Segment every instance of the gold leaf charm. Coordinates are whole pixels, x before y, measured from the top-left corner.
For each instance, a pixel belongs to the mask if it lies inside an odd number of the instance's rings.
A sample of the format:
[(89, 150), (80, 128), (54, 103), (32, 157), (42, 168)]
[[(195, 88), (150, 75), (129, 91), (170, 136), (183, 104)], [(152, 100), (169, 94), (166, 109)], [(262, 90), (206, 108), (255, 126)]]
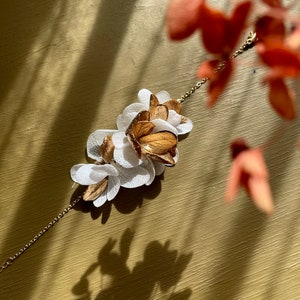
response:
[(103, 140), (102, 144), (101, 144), (99, 152), (105, 163), (110, 163), (113, 158), (114, 146), (111, 135), (107, 135)]
[(165, 120), (165, 122), (168, 118), (168, 110), (167, 106), (163, 105), (164, 104), (159, 104), (159, 102), (157, 98), (154, 94), (151, 94), (150, 99), (150, 106), (149, 110), (150, 114), (150, 120), (159, 119)]
[(182, 109), (182, 105), (176, 100), (171, 100), (164, 102), (164, 105), (170, 110), (174, 110), (177, 114), (181, 114)]
[[(154, 159), (163, 163), (168, 164), (174, 165), (175, 163), (173, 158), (176, 154), (177, 139), (176, 135), (171, 132), (167, 131), (163, 131), (155, 133), (151, 133), (156, 125), (149, 121), (151, 113), (147, 111), (142, 111), (136, 116), (129, 126), (126, 131), (127, 136), (132, 146), (135, 149), (140, 159), (142, 154), (147, 155)], [(152, 102), (156, 103), (156, 99), (152, 97)], [(165, 107), (163, 106), (155, 106), (158, 107)]]
[(160, 132), (148, 135), (141, 138), (139, 140), (141, 146), (142, 154), (148, 155), (152, 158), (166, 164), (174, 165), (175, 163), (173, 158), (176, 154), (177, 138), (173, 133), (166, 131)]
[(108, 178), (104, 178), (101, 182), (95, 184), (89, 185), (82, 195), (84, 201), (92, 201), (94, 200), (101, 195), (107, 186), (108, 182)]

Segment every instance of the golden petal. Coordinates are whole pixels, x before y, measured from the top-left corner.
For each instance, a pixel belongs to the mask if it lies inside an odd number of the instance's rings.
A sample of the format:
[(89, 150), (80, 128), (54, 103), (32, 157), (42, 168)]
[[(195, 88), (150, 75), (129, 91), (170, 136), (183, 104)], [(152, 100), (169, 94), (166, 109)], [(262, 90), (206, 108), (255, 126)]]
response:
[(168, 118), (168, 108), (164, 105), (160, 104), (156, 106), (150, 106), (149, 110), (150, 114), (150, 120), (159, 119), (165, 120), (165, 122)]
[(113, 154), (114, 148), (115, 148), (112, 140), (112, 136), (111, 135), (107, 135), (103, 140), (103, 142), (100, 147), (100, 154), (102, 157), (105, 163), (109, 163), (113, 158)]
[(159, 101), (157, 97), (153, 94), (151, 94), (150, 99), (150, 108), (151, 106), (155, 106), (159, 105)]
[(127, 129), (125, 133), (127, 135), (129, 131), (132, 131), (132, 127), (136, 126), (134, 125), (141, 121), (150, 121), (150, 112), (148, 111), (141, 111), (141, 113), (140, 111), (132, 121)]
[(181, 114), (182, 109), (182, 105), (176, 100), (170, 100), (165, 102), (164, 101), (164, 105), (170, 110), (170, 109), (176, 111), (176, 113)]
[(107, 186), (108, 182), (108, 178), (104, 178), (101, 182), (95, 184), (89, 185), (82, 195), (83, 196), (83, 200), (88, 201), (92, 201), (94, 200), (101, 195)]
[(137, 139), (139, 139), (139, 138), (150, 134), (155, 126), (152, 122), (146, 121), (142, 122), (138, 122), (133, 126), (132, 131), (132, 132)]
[(127, 131), (127, 136), (132, 146), (135, 150), (137, 153), (139, 158), (140, 158), (142, 154), (141, 147), (139, 143), (139, 138), (143, 136), (147, 135), (151, 133), (154, 127), (154, 124), (150, 122), (146, 121), (136, 121)]
[(148, 135), (140, 138), (139, 141), (141, 148), (143, 154), (165, 154), (169, 152), (174, 153), (174, 148), (176, 148), (177, 142), (177, 138), (173, 133), (166, 131), (162, 132), (160, 132)]
[(175, 165), (175, 162), (172, 155), (169, 153), (167, 153), (165, 154), (158, 155), (154, 154), (148, 154), (148, 156), (152, 158), (152, 159), (160, 162), (164, 164), (173, 165), (171, 166)]

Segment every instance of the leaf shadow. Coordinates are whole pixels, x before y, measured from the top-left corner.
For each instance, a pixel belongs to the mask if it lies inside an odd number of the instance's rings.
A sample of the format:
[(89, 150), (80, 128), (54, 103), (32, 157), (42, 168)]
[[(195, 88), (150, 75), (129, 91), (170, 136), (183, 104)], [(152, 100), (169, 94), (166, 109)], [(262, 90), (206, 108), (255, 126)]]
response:
[[(101, 217), (101, 223), (104, 224), (108, 221), (113, 205), (117, 210), (117, 211), (123, 214), (129, 214), (136, 210), (137, 208), (141, 208), (143, 204), (144, 198), (152, 200), (156, 198), (159, 194), (161, 190), (161, 180), (163, 180), (163, 175), (159, 175), (161, 176), (156, 176), (152, 184), (148, 186), (144, 186), (132, 189), (125, 188), (121, 188), (119, 192), (115, 198), (111, 201), (107, 201), (104, 205), (98, 208), (94, 206), (92, 201), (80, 201), (73, 209), (78, 210), (84, 213), (90, 213), (92, 219), (97, 219)], [(70, 204), (71, 203), (80, 196), (81, 196), (86, 188), (85, 186), (79, 186), (74, 192), (70, 200)]]
[[(109, 238), (105, 245), (100, 249), (97, 261), (89, 266), (83, 274), (78, 282), (72, 287), (72, 293), (76, 296), (76, 300), (83, 299), (87, 300), (92, 299), (98, 300), (121, 299), (141, 299), (145, 300), (150, 299), (157, 293), (165, 294), (168, 300), (188, 300), (192, 294), (190, 287), (180, 291), (175, 291), (177, 285), (181, 279), (183, 271), (186, 269), (192, 257), (192, 253), (186, 254), (179, 254), (177, 250), (170, 249), (171, 242), (169, 240), (163, 243), (156, 240), (149, 242), (145, 248), (142, 261), (138, 261), (132, 269), (128, 267), (127, 262), (130, 253), (130, 249), (134, 236), (134, 232), (127, 227), (120, 239), (118, 252), (114, 250), (118, 240)], [(96, 297), (92, 298), (93, 291), (89, 289), (89, 276), (95, 272), (100, 272), (101, 283), (104, 277), (110, 277), (110, 285), (107, 287), (100, 286), (100, 290)]]

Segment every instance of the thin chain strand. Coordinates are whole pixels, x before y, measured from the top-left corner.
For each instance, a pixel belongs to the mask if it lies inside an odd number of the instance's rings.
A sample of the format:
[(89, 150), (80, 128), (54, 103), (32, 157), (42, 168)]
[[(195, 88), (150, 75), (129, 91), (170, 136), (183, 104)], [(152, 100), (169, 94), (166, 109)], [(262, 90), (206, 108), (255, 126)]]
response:
[[(246, 40), (242, 46), (231, 56), (231, 60), (235, 58), (246, 51), (254, 46), (257, 40), (256, 33), (250, 32)], [(176, 100), (180, 103), (182, 103), (198, 89), (210, 79), (207, 78), (203, 78), (203, 79), (199, 81), (183, 95), (178, 99)], [(226, 61), (222, 61), (215, 70), (215, 72), (218, 72), (223, 69), (226, 65)]]
[[(77, 198), (51, 221), (36, 235), (26, 244), (17, 252), (12, 256), (7, 259), (0, 267), (0, 273), (4, 271), (8, 267), (12, 265), (15, 260), (27, 250), (47, 232), (51, 228), (73, 208), (82, 198), (82, 196), (80, 196)], [(242, 46), (233, 54), (231, 58), (235, 58), (246, 51), (254, 46), (257, 40), (255, 33), (250, 32), (246, 40)], [(199, 81), (188, 91), (177, 100), (181, 103), (183, 102), (198, 89), (210, 79), (204, 78)], [(223, 69), (226, 65), (226, 61), (219, 64), (215, 71), (217, 72)]]
[(7, 267), (11, 266), (15, 260), (27, 250), (37, 241), (51, 228), (62, 218), (72, 209), (73, 209), (76, 204), (82, 199), (82, 196), (80, 196), (77, 198), (61, 212), (55, 217), (36, 235), (26, 244), (17, 252), (12, 256), (7, 259), (0, 267), (0, 273), (4, 271)]

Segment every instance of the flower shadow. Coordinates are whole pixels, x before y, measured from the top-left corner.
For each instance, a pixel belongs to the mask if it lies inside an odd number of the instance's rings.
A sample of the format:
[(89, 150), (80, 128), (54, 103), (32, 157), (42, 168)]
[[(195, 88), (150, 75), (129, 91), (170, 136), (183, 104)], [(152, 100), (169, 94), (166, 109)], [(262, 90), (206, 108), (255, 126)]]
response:
[[(192, 253), (186, 254), (178, 254), (178, 250), (169, 249), (171, 241), (167, 241), (163, 244), (158, 241), (152, 241), (146, 246), (143, 256), (143, 260), (136, 263), (132, 270), (127, 266), (131, 244), (135, 234), (130, 229), (126, 229), (120, 239), (118, 252), (113, 250), (117, 242), (116, 240), (109, 238), (98, 254), (98, 260), (88, 267), (78, 282), (73, 286), (72, 291), (77, 300), (82, 299), (108, 300), (111, 299), (144, 299), (142, 300), (152, 299), (156, 294), (161, 293), (169, 300), (185, 300), (189, 299), (192, 293), (191, 289), (187, 288), (178, 292), (174, 291), (176, 286), (180, 280), (184, 271), (192, 258)], [(100, 270), (101, 283), (105, 276), (110, 277), (110, 287), (104, 287), (100, 286), (100, 290), (94, 299), (92, 296), (93, 292), (89, 287), (89, 275)]]
[[(108, 201), (98, 208), (94, 206), (92, 201), (80, 201), (73, 209), (86, 213), (90, 213), (92, 219), (98, 219), (101, 215), (101, 223), (104, 224), (108, 221), (111, 211), (113, 205), (120, 213), (124, 214), (128, 214), (132, 213), (136, 209), (142, 207), (144, 199), (155, 199), (161, 191), (161, 180), (163, 180), (163, 175), (161, 175), (156, 177), (150, 186), (143, 186), (138, 188), (130, 189), (125, 188), (121, 188), (117, 196), (112, 201)], [(71, 198), (70, 203), (71, 203), (80, 196), (81, 196), (86, 188), (85, 186), (79, 186), (74, 192)]]

